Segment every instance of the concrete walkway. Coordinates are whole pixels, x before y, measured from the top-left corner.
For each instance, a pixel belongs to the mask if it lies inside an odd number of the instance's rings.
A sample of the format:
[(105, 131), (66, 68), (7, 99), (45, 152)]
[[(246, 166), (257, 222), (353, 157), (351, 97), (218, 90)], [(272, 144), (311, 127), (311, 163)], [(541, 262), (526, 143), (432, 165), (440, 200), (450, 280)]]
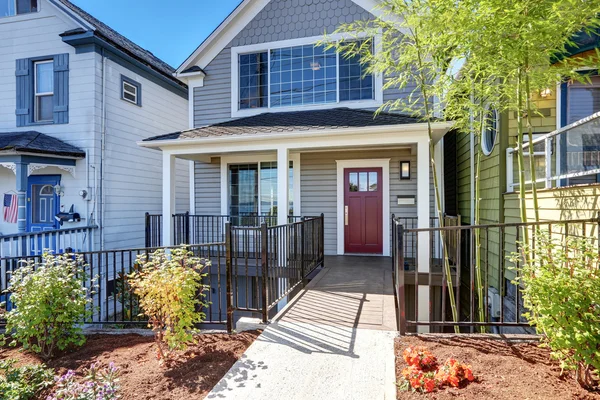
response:
[(393, 343), (395, 336), (395, 314), (390, 262), (388, 258), (354, 257), (327, 257), (326, 267), (273, 321), (249, 348), (244, 355), (208, 395), (208, 399), (274, 399), (278, 400), (307, 399), (347, 400), (352, 399), (396, 399)]

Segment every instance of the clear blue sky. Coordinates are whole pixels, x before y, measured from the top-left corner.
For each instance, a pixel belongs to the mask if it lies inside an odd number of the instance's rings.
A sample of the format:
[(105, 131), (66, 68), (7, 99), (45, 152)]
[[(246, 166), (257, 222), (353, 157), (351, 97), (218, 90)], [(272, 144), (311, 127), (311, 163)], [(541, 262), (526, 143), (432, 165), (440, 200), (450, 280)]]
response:
[(159, 0), (70, 0), (75, 4), (142, 47), (151, 51), (157, 56), (176, 68), (185, 60), (206, 37), (215, 29), (240, 2), (240, 0), (173, 0), (169, 1)]

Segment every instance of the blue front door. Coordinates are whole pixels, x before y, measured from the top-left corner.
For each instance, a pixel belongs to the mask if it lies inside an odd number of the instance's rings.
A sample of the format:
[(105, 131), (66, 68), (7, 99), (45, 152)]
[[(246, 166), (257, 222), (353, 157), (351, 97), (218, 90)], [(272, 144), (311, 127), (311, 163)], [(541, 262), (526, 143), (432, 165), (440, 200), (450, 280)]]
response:
[(59, 199), (55, 192), (54, 187), (60, 184), (60, 175), (40, 175), (38, 176), (30, 176), (28, 180), (27, 205), (27, 227), (29, 232), (37, 232), (57, 229), (59, 226), (55, 216), (59, 213), (60, 207)]

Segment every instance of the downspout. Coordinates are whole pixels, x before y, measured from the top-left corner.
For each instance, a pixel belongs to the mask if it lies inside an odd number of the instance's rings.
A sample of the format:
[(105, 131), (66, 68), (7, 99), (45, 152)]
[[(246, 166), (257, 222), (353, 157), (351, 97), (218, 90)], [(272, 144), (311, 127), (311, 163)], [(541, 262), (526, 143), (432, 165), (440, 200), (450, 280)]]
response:
[(104, 173), (105, 156), (106, 134), (106, 60), (104, 48), (101, 49), (102, 65), (102, 89), (101, 120), (101, 149), (100, 172), (100, 180), (99, 197), (100, 205), (99, 209), (100, 235), (100, 249), (104, 251), (105, 247), (104, 220), (105, 203), (104, 192)]

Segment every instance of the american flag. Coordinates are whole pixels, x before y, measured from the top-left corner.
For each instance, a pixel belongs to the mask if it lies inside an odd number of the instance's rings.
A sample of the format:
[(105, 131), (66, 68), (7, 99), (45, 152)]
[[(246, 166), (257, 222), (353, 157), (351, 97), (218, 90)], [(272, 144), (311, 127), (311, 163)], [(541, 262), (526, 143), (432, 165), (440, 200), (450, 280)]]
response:
[(10, 223), (16, 223), (18, 214), (18, 196), (15, 194), (4, 194), (4, 199), (3, 203), (4, 207), (4, 221)]

